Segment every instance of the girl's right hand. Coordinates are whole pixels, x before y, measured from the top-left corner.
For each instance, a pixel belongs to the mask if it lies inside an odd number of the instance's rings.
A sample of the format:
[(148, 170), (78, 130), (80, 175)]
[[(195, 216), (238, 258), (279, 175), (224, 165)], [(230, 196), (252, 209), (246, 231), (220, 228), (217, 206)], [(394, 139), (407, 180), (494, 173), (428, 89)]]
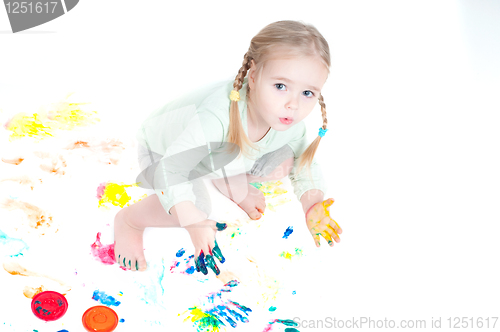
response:
[(188, 231), (195, 249), (195, 263), (197, 271), (201, 271), (204, 275), (208, 275), (207, 265), (213, 270), (216, 275), (217, 275), (221, 272), (215, 263), (214, 256), (222, 263), (226, 262), (215, 239), (216, 232), (227, 228), (227, 223), (219, 223), (213, 220), (205, 219), (203, 221), (183, 227)]

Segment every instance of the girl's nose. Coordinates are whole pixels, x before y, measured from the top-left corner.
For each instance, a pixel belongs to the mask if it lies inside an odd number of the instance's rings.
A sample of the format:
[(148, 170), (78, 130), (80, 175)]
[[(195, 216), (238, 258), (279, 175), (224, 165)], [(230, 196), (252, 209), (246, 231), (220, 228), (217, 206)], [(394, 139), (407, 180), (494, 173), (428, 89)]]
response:
[(285, 105), (287, 109), (296, 110), (298, 109), (299, 101), (299, 97), (297, 96), (291, 96), (289, 100), (287, 101), (286, 105)]

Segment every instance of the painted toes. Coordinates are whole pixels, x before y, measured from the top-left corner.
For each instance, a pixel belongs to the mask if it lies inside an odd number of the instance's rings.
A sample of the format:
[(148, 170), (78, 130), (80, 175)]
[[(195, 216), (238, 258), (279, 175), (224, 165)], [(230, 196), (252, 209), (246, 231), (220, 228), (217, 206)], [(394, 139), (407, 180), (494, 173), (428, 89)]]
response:
[(254, 220), (257, 220), (261, 218), (261, 213), (260, 215), (259, 211), (255, 210), (249, 213), (249, 217)]

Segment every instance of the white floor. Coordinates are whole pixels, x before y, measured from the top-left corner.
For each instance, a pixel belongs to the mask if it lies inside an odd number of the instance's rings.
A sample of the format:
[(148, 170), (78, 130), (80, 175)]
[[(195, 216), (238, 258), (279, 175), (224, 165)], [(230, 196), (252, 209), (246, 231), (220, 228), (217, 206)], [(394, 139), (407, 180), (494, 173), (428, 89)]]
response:
[[(0, 245), (2, 263), (15, 261), (31, 271), (56, 278), (70, 286), (68, 312), (61, 320), (45, 324), (30, 312), (30, 301), (22, 293), (25, 286), (63, 287), (49, 278), (12, 275), (0, 268), (3, 299), (0, 303), (0, 331), (82, 331), (81, 314), (96, 303), (91, 294), (98, 289), (122, 302), (114, 308), (125, 321), (119, 325), (120, 332), (141, 328), (148, 331), (196, 331), (191, 322), (183, 322), (189, 307), (206, 305), (207, 294), (221, 290), (221, 280), (169, 272), (177, 250), (185, 248), (184, 258), (193, 250), (186, 232), (168, 229), (146, 229), (145, 253), (151, 269), (141, 275), (98, 263), (89, 253), (99, 231), (104, 245), (113, 242), (113, 218), (119, 207), (105, 211), (97, 208), (96, 188), (104, 181), (134, 183), (136, 171), (134, 131), (139, 121), (157, 107), (190, 88), (227, 77), (234, 79), (250, 40), (264, 25), (283, 18), (303, 20), (315, 25), (328, 40), (332, 54), (331, 74), (322, 92), (327, 106), (328, 130), (317, 153), (329, 190), (325, 197), (334, 197), (331, 214), (344, 230), (341, 243), (316, 249), (303, 221), (303, 213), (288, 181), (283, 184), (291, 201), (268, 211), (262, 221), (247, 223), (243, 211), (212, 189), (221, 220), (241, 224), (241, 234), (221, 233), (217, 236), (227, 261), (219, 267), (243, 280), (232, 292), (223, 293), (223, 300), (233, 300), (252, 309), (248, 321), (226, 331), (262, 331), (273, 319), (295, 319), (299, 332), (330, 330), (328, 323), (336, 319), (337, 330), (350, 330), (351, 323), (363, 330), (387, 326), (426, 324), (420, 331), (453, 329), (478, 330), (478, 324), (499, 328), (500, 291), (498, 262), (500, 222), (498, 141), (500, 71), (498, 45), (500, 33), (498, 4), (493, 1), (402, 2), (398, 1), (330, 2), (326, 11), (326, 1), (285, 5), (281, 2), (253, 5), (226, 3), (235, 12), (204, 15), (210, 6), (200, 2), (200, 13), (182, 5), (153, 1), (155, 9), (121, 7), (120, 15), (106, 16), (116, 8), (95, 7), (83, 1), (67, 15), (23, 34), (0, 34), (1, 55), (0, 70), (0, 157), (24, 156), (25, 160), (18, 167), (0, 161), (0, 180), (23, 175), (44, 180), (32, 187), (9, 181), (0, 182), (0, 200), (16, 197), (46, 210), (54, 219), (45, 235), (28, 227), (23, 211), (0, 208), (0, 230), (12, 238), (22, 239), (29, 247), (22, 257), (10, 257), (9, 247)], [(72, 92), (71, 101), (92, 103), (85, 107), (98, 113), (101, 123), (81, 131), (69, 131), (36, 144), (27, 139), (9, 142), (4, 123), (18, 112), (36, 113), (43, 106), (62, 99)], [(97, 142), (106, 138), (118, 138), (126, 148), (119, 156), (120, 165), (104, 165), (108, 156), (88, 153), (84, 159), (63, 149), (67, 143), (85, 138)], [(61, 177), (40, 170), (40, 165), (49, 165), (61, 155), (67, 163)], [(315, 138), (321, 119), (318, 107), (306, 121), (310, 141)], [(300, 259), (285, 260), (279, 253), (300, 248), (304, 254)], [(295, 230), (287, 241), (281, 237), (289, 225)], [(287, 326), (275, 323), (272, 331), (284, 331)], [(138, 199), (142, 193), (131, 188), (132, 199)], [(8, 22), (1, 21), (0, 31), (9, 30)], [(43, 158), (36, 150), (54, 153)]]

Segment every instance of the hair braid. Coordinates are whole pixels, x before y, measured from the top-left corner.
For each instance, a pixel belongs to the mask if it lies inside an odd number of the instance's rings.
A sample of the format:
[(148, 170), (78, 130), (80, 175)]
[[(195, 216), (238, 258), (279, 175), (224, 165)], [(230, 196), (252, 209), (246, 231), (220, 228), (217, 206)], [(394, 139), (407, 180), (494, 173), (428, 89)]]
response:
[[(238, 104), (236, 101), (231, 101), (230, 110), (230, 123), (228, 133), (228, 142), (232, 143), (228, 150), (231, 154), (238, 145), (241, 152), (248, 157), (248, 148), (259, 149), (247, 136), (244, 131), (240, 115)], [(244, 56), (243, 63), (236, 76), (233, 85), (234, 90), (238, 91), (242, 88), (244, 80), (251, 65), (251, 58), (248, 51)]]
[[(299, 164), (298, 168), (297, 173), (306, 165), (307, 165), (308, 172), (310, 180), (314, 183), (310, 171), (310, 166), (312, 163), (313, 159), (318, 147), (322, 137), (318, 135), (315, 139), (309, 146), (301, 155), (299, 158)], [(321, 108), (323, 123), (321, 128), (325, 130), (327, 129), (327, 123), (326, 106), (324, 102), (323, 96), (321, 94), (318, 98), (318, 103), (320, 104)]]
[(318, 99), (318, 103), (320, 104), (321, 108), (323, 123), (322, 127), (325, 131), (327, 128), (327, 121), (326, 110), (326, 106), (323, 99), (323, 95), (322, 97), (321, 93)]

